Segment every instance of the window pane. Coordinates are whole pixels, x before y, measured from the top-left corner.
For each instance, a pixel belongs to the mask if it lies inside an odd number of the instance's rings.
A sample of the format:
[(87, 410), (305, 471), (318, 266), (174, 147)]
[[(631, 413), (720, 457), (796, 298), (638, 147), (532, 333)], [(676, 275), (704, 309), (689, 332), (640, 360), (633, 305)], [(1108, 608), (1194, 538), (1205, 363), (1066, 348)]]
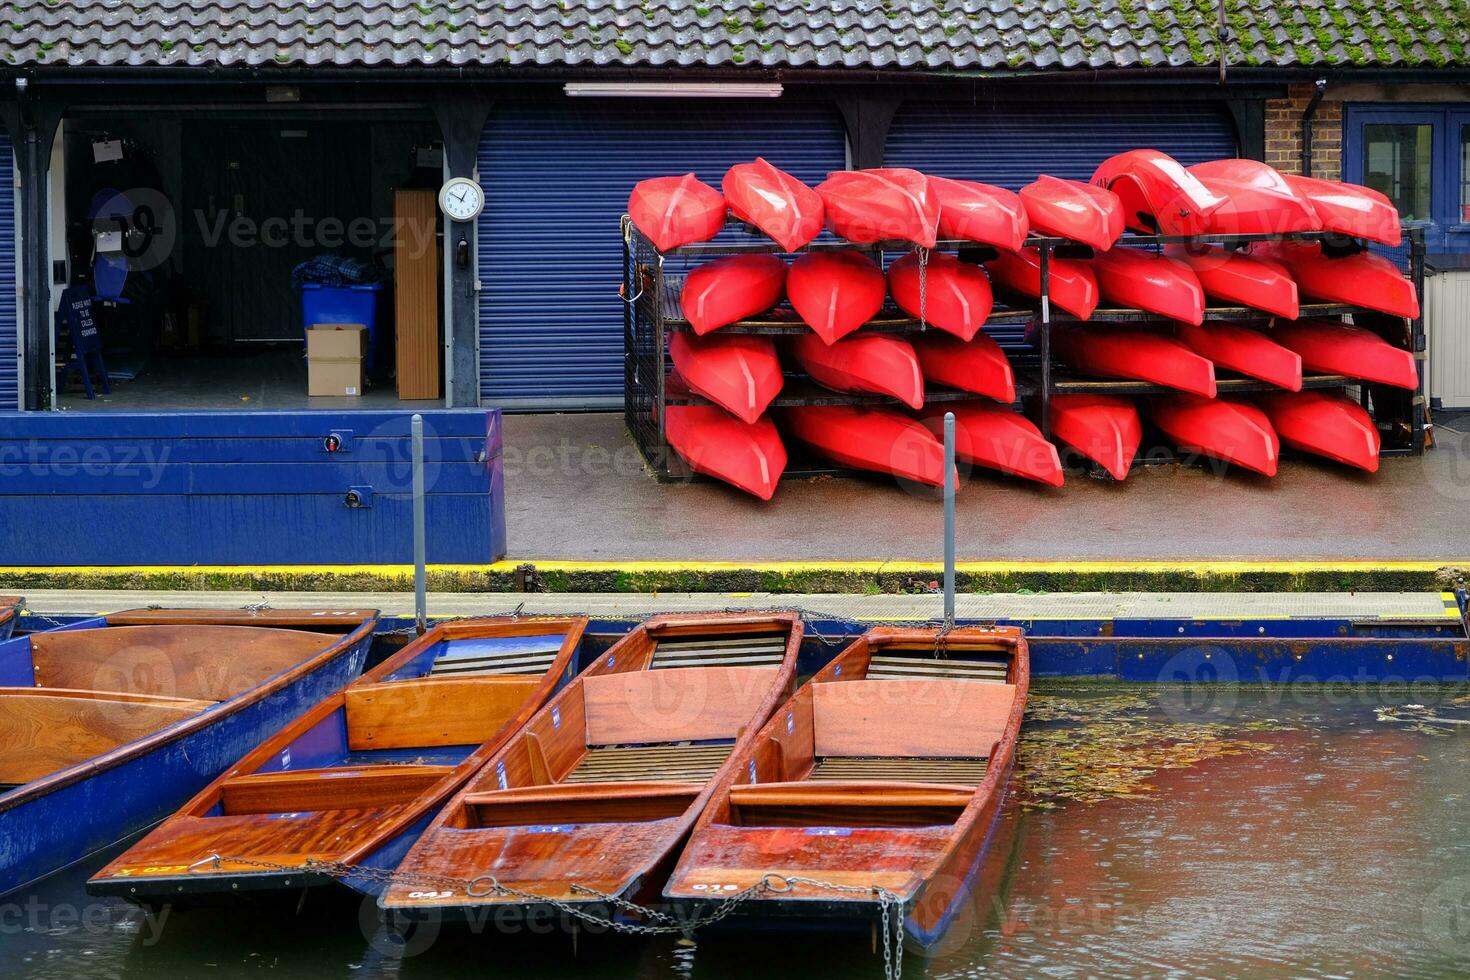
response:
[(1460, 142), (1459, 146), (1460, 164), (1460, 192), (1459, 199), (1460, 209), (1459, 220), (1464, 223), (1470, 223), (1470, 125), (1461, 125), (1460, 130)]
[(1403, 220), (1430, 220), (1431, 163), (1433, 150), (1433, 127), (1429, 124), (1365, 124), (1364, 129), (1364, 164), (1365, 184), (1389, 197), (1398, 209)]

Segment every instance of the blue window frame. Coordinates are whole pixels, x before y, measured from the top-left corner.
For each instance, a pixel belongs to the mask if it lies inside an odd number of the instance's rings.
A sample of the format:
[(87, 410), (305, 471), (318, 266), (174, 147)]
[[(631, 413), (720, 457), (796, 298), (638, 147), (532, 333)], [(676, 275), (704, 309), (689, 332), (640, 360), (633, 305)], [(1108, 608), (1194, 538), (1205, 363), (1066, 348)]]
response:
[(1345, 118), (1343, 176), (1346, 181), (1363, 184), (1385, 193), (1398, 207), (1406, 226), (1424, 227), (1428, 252), (1470, 252), (1470, 105), (1348, 105)]

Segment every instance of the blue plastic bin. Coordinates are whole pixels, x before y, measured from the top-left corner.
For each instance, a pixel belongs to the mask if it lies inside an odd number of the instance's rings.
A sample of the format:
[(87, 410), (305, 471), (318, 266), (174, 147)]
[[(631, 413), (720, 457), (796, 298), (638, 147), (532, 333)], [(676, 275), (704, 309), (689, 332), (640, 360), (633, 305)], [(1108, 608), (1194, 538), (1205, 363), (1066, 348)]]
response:
[(315, 324), (338, 324), (347, 323), (364, 325), (367, 332), (367, 349), (364, 366), (365, 374), (373, 373), (378, 337), (377, 332), (378, 308), (384, 285), (379, 283), (337, 286), (307, 283), (302, 285), (303, 337), (306, 329)]

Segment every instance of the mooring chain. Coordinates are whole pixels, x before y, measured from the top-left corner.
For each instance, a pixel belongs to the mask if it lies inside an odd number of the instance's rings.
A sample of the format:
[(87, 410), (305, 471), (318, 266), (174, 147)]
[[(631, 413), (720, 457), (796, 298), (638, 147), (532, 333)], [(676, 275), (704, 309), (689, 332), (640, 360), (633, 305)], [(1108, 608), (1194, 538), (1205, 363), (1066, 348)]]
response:
[(920, 246), (916, 250), (919, 262), (919, 326), (921, 331), (927, 330), (927, 268), (930, 252), (928, 248)]

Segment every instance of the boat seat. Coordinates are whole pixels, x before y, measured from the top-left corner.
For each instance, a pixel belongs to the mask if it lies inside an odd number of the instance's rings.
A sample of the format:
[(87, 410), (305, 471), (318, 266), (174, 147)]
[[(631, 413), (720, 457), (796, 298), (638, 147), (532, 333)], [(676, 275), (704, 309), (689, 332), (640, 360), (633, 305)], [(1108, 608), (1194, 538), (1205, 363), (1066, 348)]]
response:
[(936, 678), (979, 681), (1006, 684), (1010, 662), (1009, 658), (961, 659), (918, 656), (873, 655), (870, 660), (865, 677), (870, 680), (920, 678)]
[[(472, 640), (459, 640), (449, 645), (448, 649), (434, 660), (429, 672), (429, 676), (454, 675), (541, 675), (550, 669), (560, 650), (563, 637), (556, 636), (544, 638), (495, 637)], [(538, 641), (528, 644), (527, 639)]]
[(642, 781), (647, 780), (704, 784), (717, 772), (729, 756), (734, 743), (700, 744), (676, 743), (656, 743), (630, 746), (591, 746), (576, 768), (563, 780), (563, 784)]
[(545, 785), (469, 794), (463, 800), (470, 827), (499, 827), (535, 824), (569, 824), (638, 822), (679, 816), (686, 812), (702, 790), (701, 785), (665, 780)]
[(662, 639), (655, 642), (651, 665), (653, 669), (723, 665), (728, 666), (773, 666), (781, 664), (784, 659), (788, 636), (784, 633), (765, 635), (718, 636), (697, 638)]
[(989, 760), (982, 758), (854, 757), (838, 757), (828, 756), (816, 759), (808, 779), (812, 781), (874, 781), (904, 783), (929, 783), (976, 787), (983, 781)]
[(308, 812), (330, 810), (370, 809), (410, 802), (454, 771), (453, 766), (392, 764), (351, 769), (338, 767), (249, 774), (228, 779), (221, 784), (221, 810), (226, 815)]
[(972, 786), (911, 781), (883, 783), (856, 781), (816, 783), (802, 781), (732, 786), (729, 794), (733, 820), (743, 826), (809, 826), (918, 827), (954, 823), (974, 798), (975, 790)]

